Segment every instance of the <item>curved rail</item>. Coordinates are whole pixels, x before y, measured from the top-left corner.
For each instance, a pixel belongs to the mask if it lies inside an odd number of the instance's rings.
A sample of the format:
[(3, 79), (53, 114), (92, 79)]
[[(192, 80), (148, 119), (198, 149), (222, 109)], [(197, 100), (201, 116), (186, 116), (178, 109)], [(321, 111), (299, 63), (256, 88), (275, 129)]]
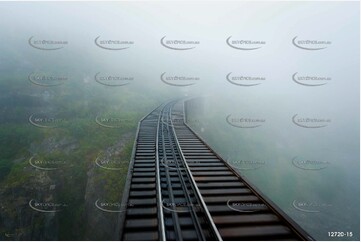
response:
[[(184, 164), (186, 168), (186, 170), (190, 177), (195, 190), (199, 198), (203, 208), (206, 214), (209, 225), (210, 224), (212, 231), (217, 239), (217, 240), (222, 241), (222, 238), (215, 224), (214, 223), (209, 211), (199, 190), (193, 176), (187, 163), (183, 153), (180, 147), (179, 141), (178, 141), (175, 130), (174, 129), (174, 125), (172, 120), (171, 118), (172, 130), (172, 131), (174, 135), (177, 146), (177, 148), (181, 156), (181, 159)], [(172, 107), (170, 112), (171, 114), (172, 109)]]
[[(128, 209), (121, 213), (118, 225), (120, 240), (245, 240), (314, 240), (308, 234), (244, 177), (217, 154), (205, 142), (187, 123), (184, 102), (172, 101), (158, 107), (139, 121), (123, 197), (122, 204), (131, 205)], [(230, 204), (230, 201), (248, 202), (253, 205), (258, 205), (257, 209), (239, 211), (236, 203)], [(181, 121), (179, 125), (174, 125), (177, 119)]]

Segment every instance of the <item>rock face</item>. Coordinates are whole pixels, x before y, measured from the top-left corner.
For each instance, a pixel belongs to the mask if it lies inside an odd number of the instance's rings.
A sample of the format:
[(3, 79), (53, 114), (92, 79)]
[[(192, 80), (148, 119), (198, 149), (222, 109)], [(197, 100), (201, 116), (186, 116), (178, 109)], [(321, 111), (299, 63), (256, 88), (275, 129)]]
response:
[[(119, 187), (119, 183), (112, 182), (118, 179), (125, 179), (127, 166), (123, 165), (122, 170), (116, 169), (117, 163), (109, 170), (97, 165), (94, 160), (85, 161), (75, 170), (71, 169), (43, 170), (31, 165), (28, 157), (21, 157), (12, 161), (17, 170), (12, 180), (4, 180), (0, 185), (0, 240), (58, 240), (63, 238), (64, 224), (68, 220), (73, 220), (73, 225), (83, 225), (83, 230), (72, 229), (71, 233), (76, 234), (80, 240), (117, 240), (116, 229), (119, 213), (119, 204), (121, 200), (122, 188), (113, 190), (115, 186)], [(31, 157), (35, 157), (40, 154), (62, 154), (70, 156), (78, 151), (79, 145), (77, 139), (70, 137), (55, 138), (51, 137), (38, 142), (33, 142), (28, 148)], [(107, 161), (120, 159), (124, 152), (125, 144), (131, 142), (132, 132), (122, 136), (117, 143), (104, 149), (102, 159)], [(69, 186), (84, 187), (80, 193), (76, 193), (77, 198), (73, 197), (68, 198), (69, 205), (60, 200), (61, 196), (67, 196)], [(80, 211), (74, 223), (75, 215), (70, 212), (62, 213), (62, 209), (69, 211), (66, 206), (73, 206), (72, 200), (77, 200), (75, 211)], [(109, 205), (105, 210), (101, 209), (105, 202)], [(109, 188), (110, 187), (113, 195), (109, 196)]]
[(118, 212), (107, 212), (101, 210), (97, 207), (98, 203), (100, 208), (103, 200), (104, 194), (104, 184), (98, 181), (97, 180), (97, 173), (93, 170), (98, 168), (93, 166), (87, 173), (88, 179), (85, 195), (85, 207), (86, 213), (85, 217), (86, 225), (85, 240), (115, 240), (116, 235), (113, 233), (116, 231), (116, 227), (118, 216)]
[[(120, 170), (107, 170), (104, 168), (100, 167), (94, 162), (92, 162), (87, 173), (88, 180), (85, 193), (86, 223), (87, 223), (85, 236), (84, 240), (118, 240), (118, 235), (116, 234), (119, 215), (119, 206), (121, 199), (121, 195), (120, 193), (117, 200), (112, 200), (107, 193), (106, 186), (106, 182), (102, 178), (105, 174), (114, 173), (125, 176)], [(106, 160), (118, 159), (120, 154), (123, 152), (125, 144), (131, 140), (131, 134), (127, 134), (122, 137), (120, 141), (114, 145), (106, 148), (103, 153), (102, 158)]]
[(67, 155), (71, 152), (78, 148), (78, 143), (76, 139), (72, 138), (66, 138), (58, 139), (52, 138), (48, 138), (44, 140), (39, 144), (32, 143), (30, 146), (29, 151), (32, 154), (43, 153), (50, 154), (55, 152), (59, 152), (63, 153)]
[(47, 175), (44, 171), (35, 171), (31, 180), (21, 185), (2, 187), (0, 190), (1, 204), (0, 223), (1, 231), (0, 240), (56, 240), (58, 237), (58, 222), (56, 218), (56, 213), (44, 212), (40, 212), (33, 209), (29, 204), (34, 204), (39, 202), (43, 203), (43, 206), (33, 206), (39, 208), (48, 209), (44, 204), (53, 201), (57, 189), (51, 189), (51, 186), (56, 182)]
[[(62, 204), (56, 200), (57, 194), (61, 189), (65, 173), (60, 170), (55, 173), (44, 170), (38, 169), (29, 165), (29, 159), (23, 157), (13, 161), (13, 163), (19, 166), (18, 178), (8, 181), (4, 186), (0, 186), (0, 240), (58, 240), (59, 236), (59, 222), (58, 217), (59, 207), (66, 206), (66, 204)], [(50, 138), (44, 140), (39, 144), (32, 143), (29, 149), (32, 156), (38, 153), (50, 153), (57, 152), (68, 153), (74, 150), (78, 147), (77, 141), (74, 139), (63, 138), (59, 140)]]

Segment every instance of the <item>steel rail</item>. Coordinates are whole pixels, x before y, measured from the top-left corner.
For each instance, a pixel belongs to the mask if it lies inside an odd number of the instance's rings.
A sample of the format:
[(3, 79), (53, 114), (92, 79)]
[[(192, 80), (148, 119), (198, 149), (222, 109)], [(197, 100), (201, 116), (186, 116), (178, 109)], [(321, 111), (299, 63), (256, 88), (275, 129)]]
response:
[[(172, 119), (171, 120), (171, 128), (175, 138), (176, 146), (183, 162), (186, 168), (186, 172), (187, 172), (190, 178), (192, 184), (203, 208), (206, 215), (207, 221), (210, 225), (211, 229), (217, 240), (221, 241), (223, 240), (218, 230), (206, 205), (200, 191), (199, 190), (194, 178), (187, 163), (184, 155), (182, 150), (181, 150), (180, 146), (174, 127)], [(172, 107), (169, 112), (172, 113)]]
[[(285, 222), (292, 231), (304, 240), (309, 240), (313, 241), (315, 239), (311, 236), (291, 218), (284, 212), (273, 202), (264, 194), (252, 183), (244, 176), (237, 170), (232, 167), (229, 163), (217, 154), (205, 141), (195, 130), (188, 125), (186, 118), (186, 113), (185, 106), (186, 100), (183, 103), (183, 122), (188, 129), (193, 133), (194, 133), (196, 137), (200, 139), (209, 150), (231, 170), (237, 177), (243, 181), (250, 190), (254, 192), (258, 198), (268, 206), (281, 220)], [(192, 99), (188, 99), (188, 101)]]
[[(191, 210), (190, 212), (191, 216), (195, 223), (195, 228), (199, 238), (202, 240), (206, 240), (205, 236), (204, 236), (202, 227), (195, 210), (193, 206), (191, 206)], [(180, 177), (180, 181), (182, 185), (186, 200), (188, 205), (191, 205), (192, 201), (188, 192), (187, 191), (188, 189), (185, 183), (183, 175), (181, 170), (177, 169), (178, 176)], [(169, 146), (173, 147), (172, 139), (176, 139), (176, 137), (174, 137), (174, 133), (172, 136), (169, 132), (170, 128), (168, 124), (166, 124), (169, 142)], [(167, 117), (166, 117), (168, 121), (166, 122), (171, 122), (171, 110), (169, 110), (168, 113)], [(172, 154), (174, 159), (177, 159), (173, 148), (172, 149)], [(178, 162), (175, 162), (177, 167), (179, 168), (179, 166)]]
[(156, 164), (157, 188), (158, 208), (159, 219), (160, 236), (160, 240), (165, 241), (166, 241), (165, 229), (164, 218), (162, 203), (161, 184), (160, 175), (159, 162), (160, 164), (159, 157), (159, 128), (161, 116), (164, 106), (163, 107), (158, 117), (157, 127), (156, 136), (156, 147), (155, 151), (156, 157)]
[[(138, 142), (138, 137), (140, 129), (140, 126), (143, 120), (144, 120), (154, 112), (158, 109), (165, 105), (161, 104), (154, 109), (139, 120), (138, 123), (134, 141), (132, 151), (130, 162), (128, 167), (127, 178), (123, 191), (121, 204), (123, 205), (128, 203), (130, 189), (131, 181), (133, 173), (133, 168), (135, 159), (135, 155)], [(117, 230), (115, 234), (117, 240), (121, 240), (124, 232), (124, 224), (126, 215), (125, 211), (120, 213), (117, 224)]]

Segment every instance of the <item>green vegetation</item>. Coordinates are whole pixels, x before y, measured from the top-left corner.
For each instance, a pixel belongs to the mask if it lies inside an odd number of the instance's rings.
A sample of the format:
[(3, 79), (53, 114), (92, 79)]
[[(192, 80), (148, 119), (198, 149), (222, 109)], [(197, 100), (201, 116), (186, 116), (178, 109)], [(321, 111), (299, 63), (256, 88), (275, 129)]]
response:
[[(86, 220), (94, 201), (94, 195), (109, 202), (120, 202), (126, 178), (134, 140), (135, 133), (139, 119), (159, 104), (156, 97), (152, 98), (143, 96), (136, 92), (126, 88), (115, 90), (99, 86), (82, 87), (78, 84), (49, 88), (35, 86), (29, 82), (21, 75), (9, 77), (3, 75), (0, 79), (0, 109), (2, 113), (0, 117), (0, 145), (1, 149), (0, 162), (0, 189), (1, 205), (5, 207), (2, 217), (10, 221), (11, 226), (3, 227), (2, 232), (19, 233), (22, 237), (15, 238), (30, 240), (56, 239), (61, 240), (83, 240), (88, 229)], [(67, 205), (62, 211), (55, 214), (55, 220), (42, 213), (32, 211), (27, 203), (32, 199), (37, 199), (41, 201), (59, 202)], [(28, 120), (31, 114), (42, 113), (53, 113), (62, 120), (56, 128), (41, 128), (33, 126)], [(96, 165), (95, 161), (99, 154), (109, 149), (117, 150), (111, 157), (119, 162), (116, 170), (107, 170)], [(107, 128), (100, 125), (95, 121), (97, 116), (105, 118), (114, 118), (118, 122), (115, 128)], [(33, 157), (32, 163), (39, 167), (54, 168), (54, 170), (43, 170), (33, 167), (28, 160)], [(19, 208), (23, 211), (21, 221), (18, 215)], [(44, 99), (44, 91), (48, 95)], [(86, 201), (86, 193), (90, 194)], [(0, 223), (0, 228), (5, 225)]]

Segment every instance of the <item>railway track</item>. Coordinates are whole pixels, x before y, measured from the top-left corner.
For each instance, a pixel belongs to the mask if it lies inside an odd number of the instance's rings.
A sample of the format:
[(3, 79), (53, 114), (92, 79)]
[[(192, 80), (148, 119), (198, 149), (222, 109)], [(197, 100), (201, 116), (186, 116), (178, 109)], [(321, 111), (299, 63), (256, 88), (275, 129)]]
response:
[(119, 227), (120, 240), (273, 240), (314, 240), (309, 235), (245, 178), (231, 167), (208, 146), (185, 122), (184, 113), (184, 103), (180, 101), (173, 101), (158, 107), (140, 121), (134, 146), (125, 189), (123, 195), (122, 204), (124, 211), (120, 214)]

